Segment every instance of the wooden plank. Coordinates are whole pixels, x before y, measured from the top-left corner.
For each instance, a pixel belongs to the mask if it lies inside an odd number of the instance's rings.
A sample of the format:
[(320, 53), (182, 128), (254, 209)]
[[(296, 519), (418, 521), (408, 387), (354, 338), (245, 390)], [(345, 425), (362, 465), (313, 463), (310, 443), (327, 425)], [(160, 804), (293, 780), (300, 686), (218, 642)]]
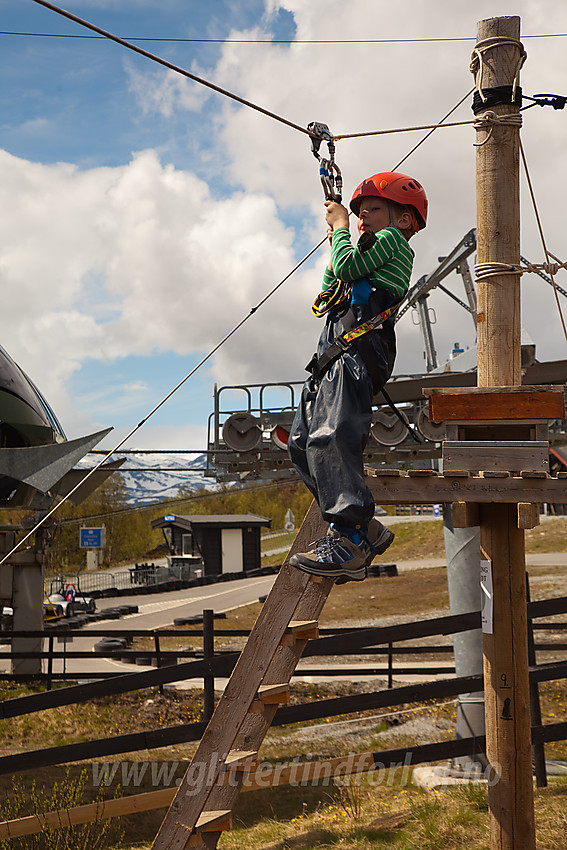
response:
[(104, 681), (97, 681), (17, 698), (0, 702), (0, 718), (4, 719), (49, 708), (83, 702), (99, 697), (120, 694), (147, 687), (151, 687), (188, 678), (201, 677), (207, 674), (219, 677), (229, 675), (238, 653), (205, 660), (192, 661), (173, 666), (135, 673), (129, 673)]
[(264, 685), (259, 688), (255, 698), (250, 705), (250, 712), (255, 713), (263, 713), (267, 706), (285, 704), (290, 703), (290, 697), (289, 682), (284, 684)]
[(239, 750), (232, 750), (228, 755), (225, 761), (225, 767), (230, 769), (248, 762), (254, 761), (258, 756), (258, 750), (252, 750), (245, 751)]
[(260, 741), (244, 740), (240, 735), (242, 728), (258, 718), (261, 727), (263, 715), (251, 715), (249, 709), (260, 686), (289, 680), (291, 673), (275, 680), (267, 675), (275, 654), (286, 649), (280, 646), (281, 639), (291, 619), (311, 619), (318, 616), (319, 610), (311, 610), (302, 616), (293, 616), (308, 586), (316, 587), (322, 606), (333, 584), (327, 578), (324, 584), (314, 585), (309, 580), (309, 575), (289, 566), (289, 557), (296, 551), (303, 551), (313, 539), (323, 536), (327, 526), (322, 519), (318, 506), (313, 503), (267, 599), (201, 741), (188, 772), (197, 766), (208, 779), (197, 786), (192, 782), (192, 795), (187, 794), (187, 773), (153, 843), (154, 850), (183, 850), (187, 837), (183, 824), (192, 829), (203, 809), (232, 810), (232, 805), (219, 804), (211, 795), (212, 788), (217, 781), (228, 752), (234, 749), (258, 749)]
[(449, 475), (435, 478), (418, 478), (402, 475), (396, 478), (375, 477), (371, 473), (367, 473), (366, 481), (377, 504), (408, 504), (451, 503), (455, 501), (486, 502), (502, 503), (506, 502), (567, 503), (567, 476), (542, 479), (523, 478), (519, 476), (511, 476), (497, 472), (505, 478), (492, 478), (486, 472), (485, 476), (471, 475), (453, 478)]
[(261, 685), (258, 689), (257, 694), (257, 698), (262, 701), (268, 703), (275, 702), (276, 704), (280, 701), (286, 701), (285, 698), (289, 693), (289, 683), (280, 683), (269, 685)]
[(214, 811), (204, 811), (198, 818), (194, 828), (198, 832), (207, 832), (225, 830), (230, 829), (232, 825), (231, 814), (231, 810), (216, 810)]
[(318, 620), (307, 620), (305, 621), (292, 621), (286, 630), (281, 642), (284, 645), (291, 645), (300, 640), (308, 640), (317, 639), (319, 635)]
[(451, 469), (468, 470), (473, 472), (481, 470), (502, 471), (540, 470), (549, 472), (549, 446), (547, 442), (539, 441), (444, 441), (443, 446), (443, 467), (445, 471)]
[[(517, 528), (517, 508), (513, 505), (493, 505), (481, 507), (481, 547), (491, 564), (493, 591), (493, 633), (483, 633), (487, 754), (490, 764), (499, 765), (500, 780), (490, 790), (490, 803), (494, 821), (493, 828), (504, 840), (503, 849), (528, 848), (520, 837), (518, 823), (530, 818), (529, 797), (532, 786), (532, 757), (529, 733), (530, 721), (529, 681), (527, 659), (527, 630), (524, 531)], [(529, 776), (529, 788), (524, 787)]]
[(461, 420), (521, 420), (540, 419), (549, 420), (565, 418), (564, 390), (552, 391), (550, 387), (542, 391), (524, 387), (503, 392), (501, 388), (486, 388), (482, 387), (473, 392), (469, 390), (461, 392), (440, 393), (432, 390), (429, 400), (429, 420), (439, 422)]
[(518, 529), (530, 529), (535, 527), (540, 524), (539, 504), (520, 502), (517, 505), (517, 513)]
[[(560, 393), (564, 392), (564, 385), (540, 384), (524, 384), (520, 386), (485, 386), (445, 387), (439, 386), (423, 389), (423, 395), (428, 398), (437, 395), (447, 395), (456, 394), (467, 395), (503, 394), (524, 393), (528, 394), (536, 392), (547, 393)], [(567, 376), (567, 365), (566, 366), (566, 378)], [(567, 364), (566, 360), (561, 362)]]
[(479, 508), (478, 504), (460, 501), (452, 503), (452, 523), (454, 528), (467, 528), (479, 526)]
[(292, 620), (289, 624), (286, 630), (286, 634), (293, 633), (300, 633), (318, 631), (318, 620)]
[(148, 811), (165, 807), (170, 804), (176, 792), (176, 788), (166, 788), (155, 791), (147, 792), (116, 799), (87, 804), (71, 808), (47, 812), (40, 815), (33, 815), (0, 823), (0, 839), (4, 840), (34, 834), (45, 828), (56, 829), (118, 817), (129, 814)]

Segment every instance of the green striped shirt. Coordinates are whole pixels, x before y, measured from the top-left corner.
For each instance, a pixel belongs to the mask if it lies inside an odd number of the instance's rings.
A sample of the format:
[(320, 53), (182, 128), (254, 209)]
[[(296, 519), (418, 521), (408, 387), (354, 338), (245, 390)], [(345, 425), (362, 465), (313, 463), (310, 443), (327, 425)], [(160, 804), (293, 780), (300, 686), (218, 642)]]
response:
[(405, 237), (395, 226), (389, 226), (375, 233), (376, 241), (372, 247), (363, 252), (352, 246), (349, 228), (343, 227), (335, 230), (332, 237), (331, 256), (332, 270), (326, 269), (324, 275), (322, 289), (327, 290), (335, 284), (337, 279), (347, 282), (366, 277), (373, 288), (384, 288), (399, 301), (408, 290), (413, 264), (414, 253)]

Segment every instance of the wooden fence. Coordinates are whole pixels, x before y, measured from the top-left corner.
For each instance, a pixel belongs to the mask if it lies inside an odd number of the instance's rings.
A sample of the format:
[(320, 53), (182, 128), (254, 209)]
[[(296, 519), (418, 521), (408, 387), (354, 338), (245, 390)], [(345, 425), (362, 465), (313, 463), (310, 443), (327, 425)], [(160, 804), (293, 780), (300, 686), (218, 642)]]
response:
[[(115, 675), (109, 678), (19, 697), (0, 703), (0, 718), (16, 717), (55, 707), (84, 702), (94, 698), (108, 696), (193, 678), (215, 679), (229, 676), (238, 658), (238, 651), (140, 672)], [(207, 721), (202, 721), (36, 750), (0, 758), (0, 773), (11, 773), (46, 766), (162, 747), (201, 739)], [(481, 675), (411, 685), (349, 696), (315, 701), (300, 705), (281, 707), (276, 713), (273, 725), (282, 725), (347, 713), (387, 707), (433, 699), (442, 699), (484, 689)], [(460, 615), (454, 615), (384, 627), (339, 630), (307, 643), (303, 657), (362, 653), (372, 647), (439, 635), (447, 635), (480, 628), (480, 611)], [(529, 603), (528, 615), (531, 620), (567, 612), (567, 596)], [(567, 662), (531, 666), (530, 679), (533, 685), (545, 681), (567, 678)], [(566, 736), (565, 723), (545, 726), (545, 734), (560, 735), (549, 740), (561, 740)], [(148, 633), (144, 630), (128, 630), (134, 636)], [(161, 630), (161, 634), (179, 634), (178, 630)], [(215, 635), (226, 636), (228, 630), (217, 629)], [(542, 624), (546, 628), (556, 628), (556, 624)], [(355, 674), (360, 675), (362, 671), (358, 667)]]
[[(186, 635), (203, 637), (205, 649), (210, 657), (183, 663), (20, 697), (0, 703), (0, 718), (20, 716), (51, 708), (200, 676), (209, 681), (230, 675), (239, 653), (215, 654), (210, 632), (213, 616), (207, 616), (204, 630), (182, 632)], [(474, 757), (485, 753), (485, 737), (473, 737), (370, 753), (361, 753), (337, 759), (296, 763), (283, 769), (266, 770), (266, 765), (249, 773), (243, 791), (285, 784), (307, 784), (322, 776), (343, 776), (348, 774), (400, 767), (466, 756)], [(429, 700), (439, 700), (483, 690), (482, 675), (477, 675), (424, 683), (282, 707), (276, 712), (273, 725), (282, 725)], [(200, 739), (206, 726), (206, 721), (21, 753), (0, 758), (0, 773), (8, 773), (156, 748)], [(385, 627), (336, 630), (308, 643), (303, 654), (307, 657), (343, 654), (367, 654), (390, 653), (397, 642), (461, 632), (480, 628), (480, 611)], [(0, 823), (0, 839), (9, 839), (38, 832), (132, 813), (168, 807), (177, 788), (165, 788), (159, 790)], [(530, 666), (531, 696), (537, 698), (537, 683), (567, 678), (567, 661)], [(542, 725), (540, 721), (531, 727), (533, 749), (542, 753), (544, 743), (567, 739), (567, 722)], [(567, 612), (567, 596), (527, 604), (529, 621)], [(399, 647), (394, 652), (439, 651), (441, 647)], [(542, 623), (533, 627), (543, 630), (561, 630), (567, 627), (565, 623)], [(214, 636), (245, 636), (248, 632), (217, 629)], [(564, 644), (541, 644), (540, 649), (565, 649)], [(127, 630), (131, 637), (147, 635), (147, 630)], [(160, 630), (160, 635), (180, 635), (179, 630)], [(170, 653), (162, 652), (163, 661)]]

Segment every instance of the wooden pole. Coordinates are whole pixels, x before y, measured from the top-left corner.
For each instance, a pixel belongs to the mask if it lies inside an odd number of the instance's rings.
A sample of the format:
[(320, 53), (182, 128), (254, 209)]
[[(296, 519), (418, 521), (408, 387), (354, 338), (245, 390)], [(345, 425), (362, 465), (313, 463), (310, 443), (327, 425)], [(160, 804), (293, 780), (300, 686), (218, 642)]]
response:
[[(481, 505), (481, 555), (491, 564), (493, 592), (492, 632), (483, 635), (487, 758), (494, 771), (494, 781), (489, 789), (491, 850), (535, 850), (535, 837), (529, 696), (524, 531), (518, 528), (516, 505), (508, 504)], [(490, 131), (490, 138), (477, 149), (477, 263), (520, 263), (519, 164), (519, 130), (515, 126), (497, 124), (476, 134), (481, 143)], [(498, 275), (478, 283), (478, 386), (521, 386), (520, 276)], [(482, 68), (482, 89), (513, 85), (519, 73), (520, 45), (520, 18), (501, 17), (480, 21), (477, 28), (477, 47), (483, 51), (476, 77), (478, 83)], [(517, 113), (520, 108), (509, 102), (485, 108), (478, 117), (490, 111), (500, 115)], [(491, 46), (483, 52), (486, 39), (492, 39)]]
[[(516, 126), (494, 126), (487, 142), (477, 146), (477, 263), (495, 262), (520, 263), (519, 154), (519, 132)], [(478, 386), (521, 386), (521, 374), (520, 275), (499, 275), (477, 284)], [(520, 52), (518, 46), (502, 43), (484, 52), (476, 78), (482, 73), (482, 89), (512, 85), (517, 71)], [(516, 17), (501, 17), (479, 22), (477, 26), (477, 46), (494, 37), (505, 37), (520, 41), (520, 19)], [(520, 112), (518, 106), (508, 103), (487, 107), (478, 117), (490, 112), (500, 115)], [(484, 141), (487, 131), (479, 131), (477, 143)]]

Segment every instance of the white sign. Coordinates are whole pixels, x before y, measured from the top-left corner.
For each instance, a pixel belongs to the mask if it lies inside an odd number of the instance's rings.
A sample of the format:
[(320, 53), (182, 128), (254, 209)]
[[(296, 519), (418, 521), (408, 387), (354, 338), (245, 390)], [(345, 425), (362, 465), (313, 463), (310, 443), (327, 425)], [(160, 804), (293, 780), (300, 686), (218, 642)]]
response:
[(295, 528), (295, 517), (291, 509), (288, 509), (285, 515), (285, 520), (284, 529), (287, 531), (293, 531)]
[(482, 595), (482, 608), (481, 612), (482, 632), (486, 634), (493, 634), (493, 594), (492, 571), (491, 561), (485, 560), (481, 560), (480, 565), (480, 579)]

